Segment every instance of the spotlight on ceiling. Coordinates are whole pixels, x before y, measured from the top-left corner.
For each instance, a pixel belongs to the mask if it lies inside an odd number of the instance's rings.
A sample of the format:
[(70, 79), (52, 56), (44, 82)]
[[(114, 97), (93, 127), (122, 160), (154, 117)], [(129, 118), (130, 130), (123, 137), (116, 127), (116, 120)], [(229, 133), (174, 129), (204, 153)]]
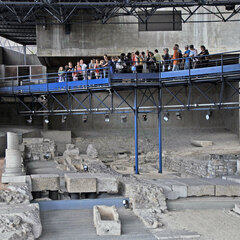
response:
[(46, 116), (44, 117), (44, 121), (47, 125), (49, 122), (48, 116)]
[(82, 121), (85, 123), (87, 122), (88, 118), (88, 116), (87, 115), (83, 115)]
[(165, 122), (169, 121), (169, 113), (167, 111), (164, 115), (163, 119), (165, 120), (163, 121), (167, 121)]
[(122, 205), (126, 208), (129, 208), (129, 200), (125, 199), (124, 198), (122, 202), (124, 204)]
[(121, 123), (123, 123), (127, 122), (127, 116), (125, 115), (121, 115)]
[(104, 121), (108, 123), (109, 122), (110, 122), (109, 114), (105, 114), (104, 119)]
[(143, 121), (147, 121), (147, 114), (143, 114), (142, 117)]
[(213, 111), (209, 110), (206, 115), (205, 117), (207, 121), (208, 120), (210, 119), (212, 115), (212, 112)]
[(29, 116), (28, 120), (27, 118), (27, 123), (31, 124), (33, 120), (32, 117), (33, 116)]
[(63, 115), (62, 116), (61, 122), (64, 123), (66, 122), (67, 116)]
[(182, 113), (180, 112), (176, 112), (176, 116), (177, 120), (181, 120), (182, 118)]

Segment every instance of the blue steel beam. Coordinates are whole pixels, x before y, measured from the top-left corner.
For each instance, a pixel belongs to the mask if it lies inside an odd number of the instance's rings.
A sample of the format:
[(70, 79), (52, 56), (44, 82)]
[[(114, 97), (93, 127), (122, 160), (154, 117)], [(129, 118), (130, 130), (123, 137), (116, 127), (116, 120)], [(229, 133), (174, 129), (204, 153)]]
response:
[(134, 120), (135, 136), (135, 174), (139, 174), (138, 157), (138, 113), (137, 96), (137, 88), (135, 88), (134, 91)]

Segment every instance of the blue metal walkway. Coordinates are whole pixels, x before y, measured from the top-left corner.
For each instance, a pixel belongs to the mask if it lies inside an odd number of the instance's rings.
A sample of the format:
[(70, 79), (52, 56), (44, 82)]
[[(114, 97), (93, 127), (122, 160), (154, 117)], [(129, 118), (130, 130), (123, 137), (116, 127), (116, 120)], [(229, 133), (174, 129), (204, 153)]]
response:
[[(174, 85), (179, 85), (186, 84), (190, 79), (194, 82), (218, 81), (222, 77), (239, 77), (240, 73), (240, 64), (232, 64), (230, 65), (220, 66), (203, 68), (177, 71), (154, 73), (134, 73), (112, 74), (107, 78), (96, 79), (88, 80), (74, 81), (58, 82), (49, 82), (45, 80), (40, 79), (24, 81), (26, 85), (20, 86), (16, 86), (10, 83), (11, 86), (4, 86), (0, 87), (0, 96), (11, 96), (17, 94), (43, 94), (49, 92), (61, 92), (72, 91), (70, 92), (87, 91), (88, 89), (97, 90), (104, 90), (110, 87), (118, 87), (141, 86), (158, 86), (163, 83), (165, 86)], [(42, 81), (43, 83), (38, 84), (39, 81)]]

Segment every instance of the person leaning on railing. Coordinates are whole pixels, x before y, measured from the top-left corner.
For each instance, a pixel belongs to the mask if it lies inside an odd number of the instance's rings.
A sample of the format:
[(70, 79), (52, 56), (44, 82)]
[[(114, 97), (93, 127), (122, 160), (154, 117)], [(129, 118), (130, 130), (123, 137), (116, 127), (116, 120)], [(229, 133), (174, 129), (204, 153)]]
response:
[(156, 71), (156, 59), (153, 53), (151, 52), (149, 52), (148, 65), (149, 63), (148, 68), (150, 73), (152, 73)]
[(173, 62), (173, 66), (172, 71), (178, 71), (179, 69), (179, 63), (180, 65), (179, 56), (179, 52), (177, 47), (175, 46), (173, 47), (174, 53), (172, 58)]
[(199, 67), (208, 67), (209, 57), (208, 58), (209, 52), (205, 47), (203, 44), (201, 47), (201, 52), (198, 54), (199, 58)]
[(184, 68), (185, 70), (190, 69), (190, 60), (189, 56), (190, 52), (189, 47), (187, 44), (185, 47), (185, 51), (183, 56), (184, 58)]
[(65, 76), (65, 72), (63, 67), (61, 65), (58, 70), (58, 82), (64, 82)]
[(197, 55), (197, 51), (194, 47), (194, 45), (190, 45), (190, 51), (189, 56), (191, 59), (192, 67), (193, 69), (197, 67), (198, 58), (197, 57), (198, 53)]
[(169, 49), (167, 48), (165, 48), (163, 49), (164, 55), (162, 56), (163, 60), (163, 68), (162, 70), (163, 72), (171, 70), (168, 68), (172, 67), (170, 65), (171, 58), (169, 54)]

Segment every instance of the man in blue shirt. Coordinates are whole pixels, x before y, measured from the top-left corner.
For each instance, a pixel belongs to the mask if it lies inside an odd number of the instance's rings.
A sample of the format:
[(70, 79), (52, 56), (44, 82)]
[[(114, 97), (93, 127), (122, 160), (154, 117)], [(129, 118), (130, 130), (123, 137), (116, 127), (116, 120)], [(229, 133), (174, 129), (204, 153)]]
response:
[(184, 69), (187, 70), (185, 69), (190, 69), (190, 60), (189, 56), (190, 52), (189, 47), (187, 44), (185, 47), (184, 57), (185, 57)]

